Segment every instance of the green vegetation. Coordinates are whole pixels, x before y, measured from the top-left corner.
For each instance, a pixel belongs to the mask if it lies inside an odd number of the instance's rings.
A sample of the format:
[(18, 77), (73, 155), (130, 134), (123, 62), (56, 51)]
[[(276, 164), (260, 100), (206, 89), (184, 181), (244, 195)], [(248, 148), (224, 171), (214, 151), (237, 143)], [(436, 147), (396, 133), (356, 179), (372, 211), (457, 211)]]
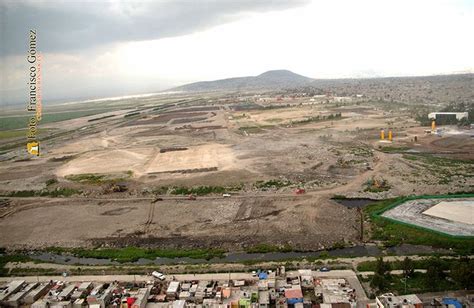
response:
[(8, 193), (0, 195), (0, 196), (5, 197), (33, 197), (37, 196), (42, 197), (68, 197), (73, 195), (82, 193), (82, 191), (70, 188), (66, 188), (58, 187), (58, 188), (51, 190), (25, 190), (8, 192)]
[(373, 155), (372, 149), (368, 147), (355, 147), (351, 148), (349, 153), (350, 153), (356, 156), (367, 157), (372, 157)]
[(306, 123), (318, 122), (335, 120), (339, 120), (343, 118), (342, 117), (341, 113), (337, 113), (335, 114), (331, 114), (328, 116), (319, 116), (321, 115), (316, 116), (312, 116), (307, 118), (303, 120), (290, 121), (290, 124), (293, 125), (308, 124)]
[[(437, 125), (452, 125), (456, 124), (461, 126), (468, 125), (471, 123), (474, 123), (474, 105), (469, 103), (459, 102), (451, 103), (439, 112), (468, 112), (468, 119), (464, 119), (459, 121), (455, 118), (446, 118), (436, 119)], [(431, 108), (424, 108), (421, 110), (419, 110), (415, 113), (417, 114), (416, 119), (420, 124), (422, 126), (431, 126), (431, 119), (428, 118), (428, 113), (436, 111)]]
[[(449, 260), (433, 257), (423, 260), (418, 263), (407, 258), (400, 262), (394, 264), (399, 265), (404, 269), (404, 275), (391, 275), (389, 272), (392, 268), (393, 263), (384, 262), (382, 258), (372, 263), (374, 272), (375, 272), (370, 281), (371, 287), (379, 292), (383, 292), (388, 290), (393, 291), (398, 294), (406, 294), (419, 293), (465, 289), (472, 289), (474, 286), (474, 261), (468, 258), (464, 258), (456, 260)], [(426, 269), (426, 273), (415, 272), (413, 268), (422, 269)], [(415, 264), (419, 264), (420, 268)]]
[(63, 248), (53, 247), (47, 249), (47, 251), (58, 254), (71, 254), (78, 257), (106, 259), (115, 260), (122, 263), (129, 262), (135, 262), (142, 258), (146, 259), (167, 258), (182, 258), (186, 257), (196, 259), (204, 259), (208, 260), (216, 257), (219, 258), (224, 256), (225, 251), (220, 249), (160, 249), (150, 249), (134, 247), (118, 248), (90, 249), (76, 248), (69, 249)]
[(428, 154), (423, 154), (409, 154), (403, 155), (403, 158), (413, 161), (417, 161), (424, 164), (428, 165), (432, 165), (438, 167), (454, 167), (474, 165), (474, 160), (462, 160), (435, 156)]
[[(49, 123), (62, 121), (102, 113), (110, 110), (99, 109), (97, 110), (74, 111), (59, 113), (43, 114), (41, 119), (40, 124), (44, 124)], [(10, 117), (6, 117), (0, 118), (0, 131), (19, 129), (28, 127), (28, 121), (31, 116), (14, 116)]]
[[(460, 288), (457, 285), (445, 278), (438, 280), (434, 283), (429, 278), (428, 274), (424, 273), (420, 273), (416, 272), (411, 277), (406, 277), (399, 275), (392, 275), (390, 282), (390, 291), (393, 291), (401, 295), (406, 294), (410, 294), (417, 293), (415, 294), (423, 293), (439, 291), (443, 291), (456, 290)], [(405, 278), (406, 280), (406, 290), (405, 287)]]
[(433, 176), (437, 178), (439, 184), (449, 184), (453, 180), (453, 176), (460, 175), (464, 177), (474, 177), (474, 160), (461, 160), (457, 159), (434, 156), (429, 154), (423, 154), (404, 154), (403, 158), (410, 161), (415, 164), (423, 168)]
[(102, 184), (105, 178), (105, 175), (91, 174), (76, 174), (74, 175), (67, 175), (65, 178), (68, 180), (81, 183), (92, 184)]
[(273, 180), (263, 181), (258, 181), (253, 185), (257, 188), (262, 189), (272, 188), (277, 189), (284, 187), (286, 187), (292, 185), (292, 183), (291, 182), (286, 180), (272, 179)]
[[(407, 269), (411, 267), (415, 269), (426, 269), (430, 266), (431, 258), (427, 257), (419, 260), (413, 260), (409, 258), (405, 258), (410, 261), (405, 260), (388, 262), (390, 266), (391, 270), (403, 270)], [(358, 264), (357, 270), (361, 272), (366, 271), (376, 271), (377, 261), (365, 261)], [(444, 270), (448, 270), (452, 265), (458, 262), (458, 259), (454, 258), (439, 258), (438, 260), (439, 264)], [(410, 263), (410, 266), (406, 266)]]
[(387, 153), (403, 153), (410, 149), (411, 148), (406, 147), (402, 147), (386, 146), (379, 146), (379, 150), (382, 152)]
[[(199, 186), (193, 187), (187, 188), (189, 187), (172, 187), (170, 193), (174, 195), (196, 195), (201, 196), (215, 193), (216, 194), (220, 194), (232, 191), (238, 191), (242, 189), (241, 185), (237, 186)], [(168, 189), (165, 190), (168, 191)], [(164, 187), (163, 190), (164, 192)]]
[(383, 292), (387, 290), (389, 287), (389, 282), (392, 278), (390, 274), (391, 268), (389, 263), (385, 262), (384, 261), (382, 257), (379, 257), (375, 263), (375, 265), (374, 274), (370, 283), (371, 288), (378, 290), (379, 292)]
[(4, 131), (0, 131), (0, 139), (6, 139), (10, 138), (25, 137), (26, 139), (26, 134), (27, 134), (25, 130), (8, 130)]
[(9, 273), (7, 268), (5, 267), (8, 262), (24, 262), (31, 261), (29, 257), (19, 254), (6, 254), (4, 250), (5, 249), (1, 249), (0, 254), (0, 276), (3, 277), (8, 276)]
[(456, 124), (463, 125), (467, 125), (471, 123), (474, 123), (474, 105), (471, 103), (466, 103), (461, 102), (457, 103), (452, 103), (443, 109), (442, 112), (468, 112), (468, 119), (464, 119), (460, 121), (456, 121), (455, 125)]
[(56, 178), (52, 178), (50, 179), (49, 179), (45, 182), (46, 186), (50, 186), (55, 184), (59, 182), (58, 181)]
[(378, 215), (384, 211), (391, 207), (396, 203), (405, 200), (403, 197), (393, 199), (389, 199), (367, 205), (364, 210), (365, 215), (370, 217), (372, 227), (372, 232), (371, 236), (373, 240), (383, 241), (386, 246), (396, 246), (404, 243), (416, 245), (425, 245), (439, 248), (452, 249), (461, 254), (470, 254), (474, 253), (474, 237), (463, 238), (450, 236), (440, 233), (422, 228), (396, 222)]
[(92, 184), (97, 185), (107, 183), (113, 183), (126, 180), (126, 178), (131, 176), (134, 173), (130, 171), (127, 171), (124, 176), (114, 177), (110, 175), (100, 174), (81, 174), (67, 175), (65, 178), (68, 180), (75, 182), (86, 184)]

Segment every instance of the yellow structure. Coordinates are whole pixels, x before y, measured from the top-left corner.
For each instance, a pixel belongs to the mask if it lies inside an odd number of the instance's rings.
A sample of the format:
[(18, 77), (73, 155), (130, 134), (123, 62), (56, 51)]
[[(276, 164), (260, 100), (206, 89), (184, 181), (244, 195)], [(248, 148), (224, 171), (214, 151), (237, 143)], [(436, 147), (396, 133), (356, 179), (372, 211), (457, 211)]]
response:
[(30, 154), (34, 155), (39, 156), (39, 143), (35, 141), (33, 142), (28, 142), (27, 145), (27, 149)]
[(385, 133), (383, 129), (382, 129), (380, 133), (380, 139), (383, 140), (385, 139)]
[(389, 130), (388, 133), (388, 140), (391, 141), (392, 141), (392, 136), (393, 138), (392, 134), (392, 130)]
[(431, 130), (434, 131), (436, 130), (436, 122), (437, 121), (433, 120), (431, 126)]

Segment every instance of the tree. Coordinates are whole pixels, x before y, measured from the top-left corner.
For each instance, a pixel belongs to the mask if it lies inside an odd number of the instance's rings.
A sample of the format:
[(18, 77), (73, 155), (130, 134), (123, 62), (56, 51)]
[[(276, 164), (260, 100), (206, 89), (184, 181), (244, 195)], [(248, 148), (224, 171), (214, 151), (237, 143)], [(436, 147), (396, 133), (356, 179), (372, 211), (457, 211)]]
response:
[(440, 282), (444, 277), (444, 275), (442, 265), (439, 259), (435, 258), (432, 258), (427, 261), (427, 270), (425, 278), (425, 282), (426, 286), (427, 286), (433, 290), (438, 290)]
[(371, 288), (378, 290), (380, 292), (386, 291), (389, 285), (389, 281), (386, 279), (388, 278), (383, 276), (376, 273), (375, 273), (370, 283)]
[(413, 275), (414, 271), (414, 264), (412, 260), (410, 258), (406, 257), (405, 258), (402, 263), (402, 265), (403, 273), (405, 277), (409, 277)]
[(375, 272), (380, 275), (383, 276), (389, 276), (390, 274), (390, 269), (391, 271), (390, 265), (388, 262), (384, 262), (383, 257), (378, 257), (376, 263), (376, 267)]
[(450, 276), (461, 288), (466, 289), (470, 289), (474, 288), (474, 262), (469, 260), (461, 260), (461, 261), (453, 263), (450, 269)]
[(388, 262), (384, 262), (383, 258), (379, 257), (376, 262), (375, 274), (372, 278), (370, 285), (373, 289), (376, 289), (381, 292), (387, 290), (389, 286), (390, 278), (391, 280), (390, 271), (390, 265)]

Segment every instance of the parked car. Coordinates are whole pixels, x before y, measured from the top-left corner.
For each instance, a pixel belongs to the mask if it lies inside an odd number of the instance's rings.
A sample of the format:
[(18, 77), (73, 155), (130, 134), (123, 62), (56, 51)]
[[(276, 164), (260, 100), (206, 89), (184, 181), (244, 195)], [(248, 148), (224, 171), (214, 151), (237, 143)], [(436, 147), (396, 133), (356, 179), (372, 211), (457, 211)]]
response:
[(227, 193), (226, 193), (222, 195), (224, 198), (228, 198), (232, 196), (231, 195)]
[(155, 271), (153, 271), (152, 274), (152, 276), (162, 281), (166, 279), (166, 276), (163, 274), (159, 272)]
[(320, 272), (329, 272), (330, 270), (330, 268), (326, 267), (321, 267), (320, 270)]

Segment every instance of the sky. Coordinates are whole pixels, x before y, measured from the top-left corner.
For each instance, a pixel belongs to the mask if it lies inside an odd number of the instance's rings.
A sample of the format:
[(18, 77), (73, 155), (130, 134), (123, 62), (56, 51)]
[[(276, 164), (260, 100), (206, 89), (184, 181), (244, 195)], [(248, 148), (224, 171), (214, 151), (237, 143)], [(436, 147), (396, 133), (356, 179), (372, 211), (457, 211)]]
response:
[(42, 56), (42, 83), (43, 101), (86, 99), (154, 92), (191, 82), (260, 74), (271, 69), (286, 69), (313, 78), (345, 78), (428, 75), (474, 71), (474, 41), (471, 34), (474, 28), (474, 0), (357, 0), (240, 0), (76, 1), (40, 0), (30, 1), (0, 0), (0, 104), (13, 104), (26, 101), (28, 73), (27, 53), (29, 29), (37, 29), (38, 49)]

